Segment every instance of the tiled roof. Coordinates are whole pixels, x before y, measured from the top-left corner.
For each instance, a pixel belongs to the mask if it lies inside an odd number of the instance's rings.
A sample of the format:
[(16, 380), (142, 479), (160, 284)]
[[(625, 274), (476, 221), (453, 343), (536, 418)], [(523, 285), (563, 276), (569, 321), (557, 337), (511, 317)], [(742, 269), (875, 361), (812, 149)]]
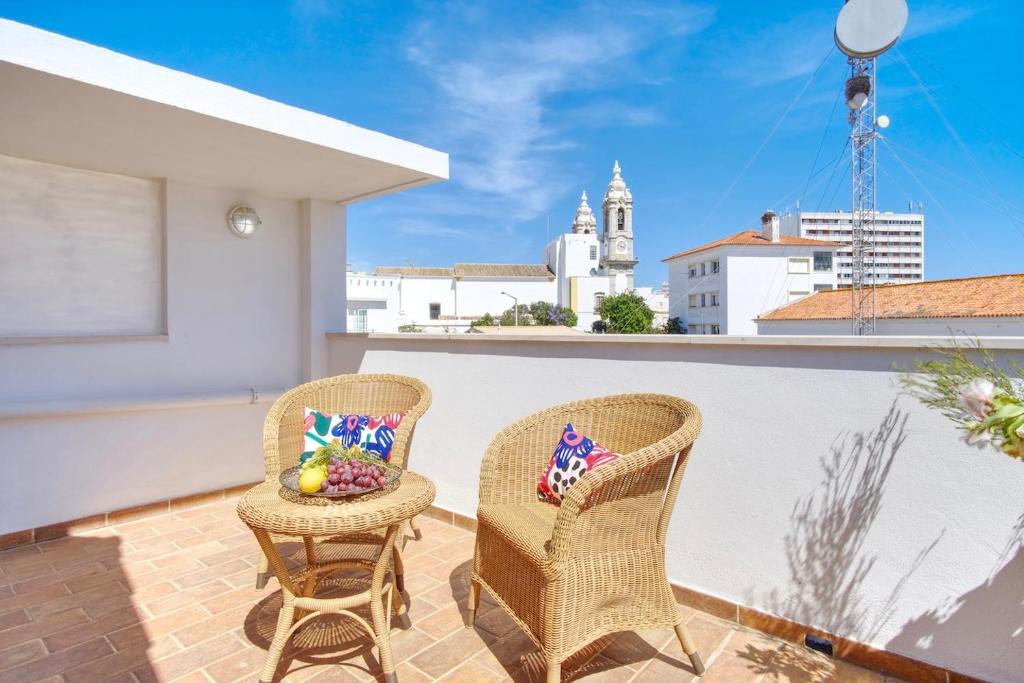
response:
[(453, 268), (435, 267), (400, 267), (384, 266), (374, 269), (374, 275), (395, 275), (409, 277), (499, 277), (522, 278), (551, 278), (555, 276), (544, 264), (485, 264), (457, 263)]
[(540, 264), (488, 264), (456, 263), (454, 269), (456, 277), (538, 277), (551, 278), (553, 274), (546, 265)]
[[(882, 285), (875, 288), (876, 319), (916, 318), (1001, 317), (1024, 316), (1024, 274), (1009, 274), (969, 278), (929, 281), (895, 285)], [(852, 297), (849, 289), (821, 291), (761, 316), (757, 320), (835, 320), (852, 319)]]
[(383, 267), (377, 267), (374, 271), (374, 275), (422, 276), (435, 277), (454, 277), (454, 269), (441, 267), (395, 267), (385, 266)]
[(817, 240), (787, 235), (780, 235), (778, 242), (773, 242), (763, 237), (759, 230), (746, 230), (701, 246), (674, 254), (662, 260), (664, 263), (675, 259), (722, 246), (734, 245), (745, 246), (787, 246), (828, 247), (838, 247), (845, 246), (840, 243), (822, 240)]

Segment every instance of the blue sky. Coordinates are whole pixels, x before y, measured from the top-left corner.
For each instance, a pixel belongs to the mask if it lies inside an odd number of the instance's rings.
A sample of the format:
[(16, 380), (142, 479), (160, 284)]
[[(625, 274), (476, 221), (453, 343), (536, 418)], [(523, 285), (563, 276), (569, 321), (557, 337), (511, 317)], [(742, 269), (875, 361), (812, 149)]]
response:
[[(654, 285), (665, 279), (663, 256), (756, 225), (763, 209), (849, 207), (848, 167), (840, 157), (847, 135), (846, 108), (837, 98), (847, 73), (844, 59), (832, 47), (832, 26), (841, 2), (589, 3), (291, 2), (52, 2), (0, 0), (1, 15), (450, 152), (450, 182), (358, 205), (349, 210), (349, 261), (362, 270), (385, 264), (447, 265), (455, 261), (540, 262), (544, 243), (571, 224), (581, 189), (598, 205), (617, 158), (634, 195), (638, 284)], [(975, 3), (910, 1), (910, 20), (903, 41), (879, 63), (879, 110), (893, 119), (880, 150), (879, 209), (903, 210), (909, 201), (923, 202), (927, 216), (926, 278), (1024, 271), (1024, 49), (1020, 40), (1024, 8), (1015, 1)]]

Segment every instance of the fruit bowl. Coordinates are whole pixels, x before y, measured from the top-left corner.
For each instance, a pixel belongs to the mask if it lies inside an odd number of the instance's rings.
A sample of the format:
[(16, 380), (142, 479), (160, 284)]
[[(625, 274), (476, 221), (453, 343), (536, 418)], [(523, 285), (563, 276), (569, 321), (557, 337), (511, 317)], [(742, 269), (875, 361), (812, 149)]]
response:
[[(364, 460), (359, 460), (359, 464), (367, 468), (373, 467), (380, 471), (380, 476), (372, 477), (367, 474), (367, 479), (360, 482), (358, 477), (342, 482), (325, 490), (310, 492), (300, 488), (299, 481), (303, 470), (302, 466), (291, 467), (281, 472), (279, 480), (284, 487), (303, 496), (326, 498), (339, 498), (357, 496), (389, 487), (399, 479), (403, 472), (402, 468), (377, 460), (372, 461)], [(343, 480), (347, 478), (344, 473), (339, 472)], [(347, 462), (341, 466), (343, 470)]]

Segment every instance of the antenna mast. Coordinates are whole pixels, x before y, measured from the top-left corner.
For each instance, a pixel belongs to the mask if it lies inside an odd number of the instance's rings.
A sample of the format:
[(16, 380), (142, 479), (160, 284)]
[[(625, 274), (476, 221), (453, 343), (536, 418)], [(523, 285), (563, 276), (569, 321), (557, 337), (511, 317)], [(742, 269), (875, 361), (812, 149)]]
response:
[(875, 254), (874, 247), (876, 208), (876, 142), (879, 137), (878, 129), (888, 126), (888, 116), (876, 117), (876, 57), (892, 47), (899, 38), (908, 19), (908, 10), (905, 0), (846, 0), (836, 22), (835, 43), (847, 55), (851, 73), (845, 84), (846, 100), (849, 108), (852, 193), (851, 199), (852, 259), (852, 333), (857, 336), (874, 334), (875, 329)]
[(876, 60), (850, 57), (849, 62), (851, 75), (847, 82), (847, 100), (851, 101), (851, 86), (867, 88), (867, 96), (860, 107), (849, 113), (851, 148), (852, 203), (852, 333), (858, 336), (873, 335), (875, 327), (875, 299), (874, 246), (876, 203), (876, 142), (878, 135), (875, 129), (875, 113), (876, 95), (875, 80)]

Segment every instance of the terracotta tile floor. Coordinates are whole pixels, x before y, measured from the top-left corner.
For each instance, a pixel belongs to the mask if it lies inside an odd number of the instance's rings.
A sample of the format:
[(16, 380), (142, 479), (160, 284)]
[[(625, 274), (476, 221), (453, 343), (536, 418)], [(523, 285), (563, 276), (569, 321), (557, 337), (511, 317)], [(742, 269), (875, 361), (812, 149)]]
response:
[[(66, 538), (0, 552), (0, 683), (35, 681), (184, 681), (193, 682), (257, 680), (281, 600), (275, 579), (262, 593), (253, 590), (256, 541), (235, 515), (234, 499), (128, 522)], [(409, 598), (409, 623), (395, 628), (392, 638), (400, 682), (449, 681), (482, 682), (543, 680), (543, 662), (531, 642), (484, 594), (476, 630), (464, 629), (463, 614), (473, 542), (472, 533), (429, 519), (422, 519), (423, 540), (409, 542), (406, 551), (406, 588)], [(709, 668), (703, 681), (879, 681), (879, 675), (840, 663), (685, 607), (691, 632)], [(586, 649), (563, 666), (563, 681), (688, 681), (695, 678), (670, 630), (620, 634)], [(380, 671), (368, 638), (339, 616), (310, 622), (286, 651), (277, 675), (287, 681), (372, 681)]]

